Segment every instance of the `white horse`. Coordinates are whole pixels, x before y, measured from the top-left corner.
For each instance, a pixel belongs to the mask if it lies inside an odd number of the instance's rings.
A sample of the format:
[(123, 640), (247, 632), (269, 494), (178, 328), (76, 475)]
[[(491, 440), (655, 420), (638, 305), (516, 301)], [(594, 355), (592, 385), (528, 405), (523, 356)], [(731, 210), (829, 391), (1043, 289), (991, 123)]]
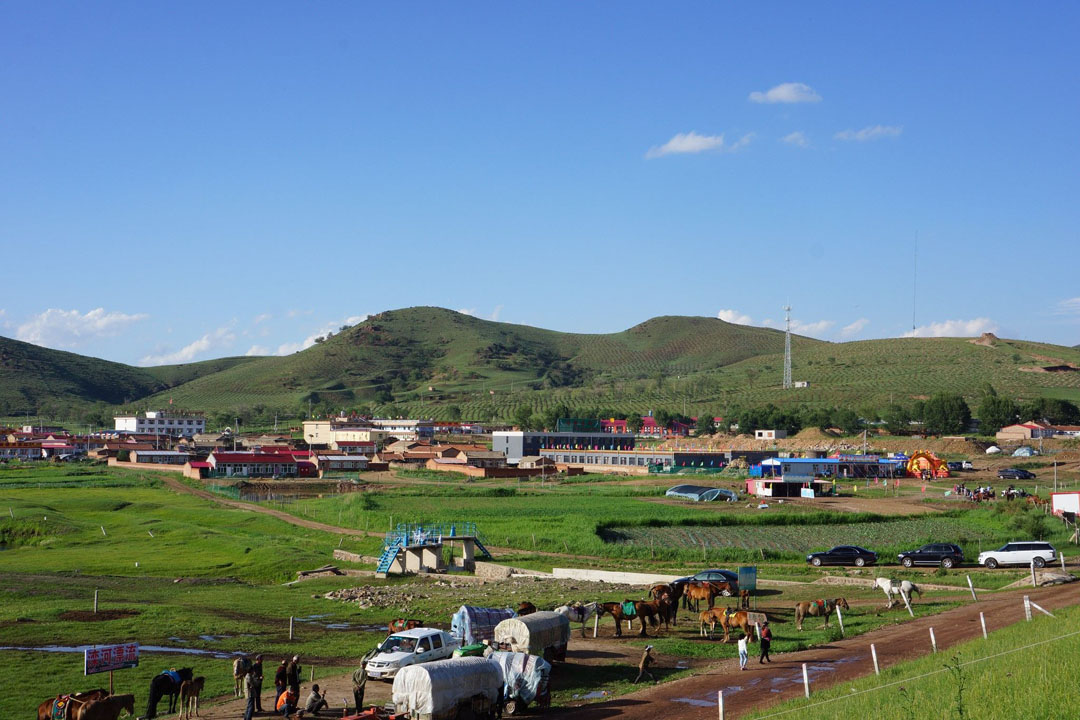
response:
[(888, 600), (888, 608), (891, 609), (895, 603), (894, 596), (898, 595), (905, 596), (910, 599), (913, 593), (919, 595), (921, 600), (921, 591), (917, 585), (908, 580), (904, 580), (898, 583), (890, 578), (879, 577), (875, 580), (876, 585), (885, 593)]
[(599, 607), (598, 602), (593, 602), (586, 604), (576, 603), (572, 605), (565, 605), (555, 608), (554, 612), (565, 617), (572, 622), (581, 622), (582, 637), (585, 638), (585, 626), (588, 620), (597, 614)]
[(242, 655), (233, 660), (234, 691), (235, 697), (245, 697), (246, 693), (245, 678), (247, 674), (251, 671), (252, 661), (247, 657)]

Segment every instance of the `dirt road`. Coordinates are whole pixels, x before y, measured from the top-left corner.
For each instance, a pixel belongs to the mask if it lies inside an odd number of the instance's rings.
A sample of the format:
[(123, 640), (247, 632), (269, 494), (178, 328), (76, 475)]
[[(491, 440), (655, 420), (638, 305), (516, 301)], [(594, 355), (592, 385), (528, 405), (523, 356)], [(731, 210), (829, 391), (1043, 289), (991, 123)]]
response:
[(616, 717), (628, 720), (654, 720), (658, 715), (674, 713), (679, 718), (711, 719), (717, 714), (717, 691), (724, 690), (726, 718), (735, 718), (757, 709), (800, 696), (803, 692), (801, 664), (807, 663), (812, 688), (823, 688), (873, 672), (869, 645), (874, 642), (882, 668), (931, 653), (929, 628), (934, 627), (939, 651), (962, 642), (981, 637), (980, 611), (985, 614), (989, 631), (1024, 620), (1022, 601), (1024, 593), (1048, 610), (1080, 603), (1080, 582), (1051, 588), (1001, 594), (936, 615), (881, 629), (814, 649), (775, 656), (772, 664), (762, 665), (752, 657), (749, 671), (739, 671), (736, 661), (725, 661), (704, 674), (650, 688), (607, 702), (583, 706), (559, 714), (564, 720), (603, 720)]

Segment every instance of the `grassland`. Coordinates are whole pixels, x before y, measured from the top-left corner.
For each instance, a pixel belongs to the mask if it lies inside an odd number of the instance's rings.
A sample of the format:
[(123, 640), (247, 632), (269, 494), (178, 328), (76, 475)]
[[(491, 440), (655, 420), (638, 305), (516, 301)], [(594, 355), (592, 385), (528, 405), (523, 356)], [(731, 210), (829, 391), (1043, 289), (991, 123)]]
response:
[(1075, 716), (1075, 694), (1068, 690), (1080, 679), (1080, 636), (1075, 629), (1080, 618), (1080, 607), (1058, 611), (1056, 619), (1042, 617), (993, 632), (987, 640), (975, 640), (952, 648), (945, 652), (885, 668), (879, 677), (872, 675), (816, 693), (809, 700), (799, 699), (746, 717), (762, 719), (779, 716), (813, 720), (860, 717), (936, 718), (978, 720), (1012, 720), (1016, 718), (1067, 718)]
[(1044, 364), (1080, 364), (1080, 351), (1074, 348), (1003, 339), (988, 347), (957, 338), (915, 338), (833, 343), (795, 337), (793, 374), (811, 385), (794, 393), (781, 389), (783, 336), (775, 330), (735, 325), (702, 317), (657, 317), (620, 333), (581, 335), (487, 321), (437, 308), (410, 308), (378, 314), (308, 349), (286, 357), (230, 358), (186, 365), (144, 369), (53, 351), (0, 337), (0, 413), (58, 407), (63, 403), (162, 404), (173, 398), (176, 407), (247, 414), (254, 409), (297, 417), (310, 401), (320, 408), (351, 408), (388, 414), (449, 418), (454, 411), (471, 420), (510, 419), (521, 406), (537, 414), (561, 403), (573, 412), (605, 408), (630, 414), (663, 408), (693, 415), (764, 404), (826, 406), (844, 404), (875, 409), (945, 390), (975, 399), (986, 383), (992, 383), (1002, 395), (1023, 399), (1050, 396), (1080, 401), (1080, 372), (1037, 372)]

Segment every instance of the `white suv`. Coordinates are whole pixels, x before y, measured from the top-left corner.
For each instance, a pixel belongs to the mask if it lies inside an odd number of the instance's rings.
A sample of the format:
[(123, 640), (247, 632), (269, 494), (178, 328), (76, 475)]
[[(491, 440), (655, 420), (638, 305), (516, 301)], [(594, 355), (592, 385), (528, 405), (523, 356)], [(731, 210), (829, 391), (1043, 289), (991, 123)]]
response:
[(1014, 541), (1007, 544), (998, 550), (986, 551), (979, 554), (978, 563), (990, 569), (994, 569), (1001, 565), (1029, 565), (1033, 563), (1035, 567), (1041, 568), (1056, 559), (1056, 551), (1053, 546), (1046, 542), (1034, 541)]

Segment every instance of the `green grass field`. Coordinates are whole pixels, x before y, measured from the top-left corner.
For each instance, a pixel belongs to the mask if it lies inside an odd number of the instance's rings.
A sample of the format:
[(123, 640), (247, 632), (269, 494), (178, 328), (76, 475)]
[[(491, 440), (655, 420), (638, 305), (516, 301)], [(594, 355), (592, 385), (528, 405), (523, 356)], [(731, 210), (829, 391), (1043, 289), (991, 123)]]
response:
[(938, 718), (945, 720), (1013, 720), (1017, 718), (1062, 719), (1076, 717), (1074, 686), (1080, 679), (1080, 608), (1073, 607), (1056, 612), (1057, 618), (1036, 617), (1031, 623), (1016, 624), (991, 633), (988, 640), (975, 640), (934, 655), (884, 668), (880, 676), (872, 675), (813, 693), (811, 699), (799, 699), (745, 717), (760, 720), (776, 717), (796, 717), (802, 720), (830, 720), (855, 717)]

